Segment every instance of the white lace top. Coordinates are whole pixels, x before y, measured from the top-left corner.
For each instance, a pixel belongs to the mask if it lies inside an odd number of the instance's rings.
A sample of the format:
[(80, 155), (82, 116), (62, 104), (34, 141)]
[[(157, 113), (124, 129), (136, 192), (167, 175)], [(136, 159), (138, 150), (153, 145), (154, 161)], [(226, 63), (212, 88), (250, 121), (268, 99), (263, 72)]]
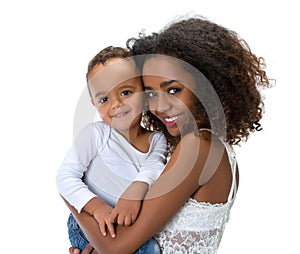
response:
[(232, 170), (233, 177), (232, 184), (227, 203), (223, 204), (213, 204), (202, 202), (198, 202), (197, 200), (190, 198), (179, 211), (155, 237), (161, 248), (163, 254), (216, 254), (218, 247), (221, 240), (225, 225), (229, 218), (229, 214), (234, 200), (237, 188), (236, 185), (236, 163), (235, 154), (231, 146), (223, 141), (226, 148)]

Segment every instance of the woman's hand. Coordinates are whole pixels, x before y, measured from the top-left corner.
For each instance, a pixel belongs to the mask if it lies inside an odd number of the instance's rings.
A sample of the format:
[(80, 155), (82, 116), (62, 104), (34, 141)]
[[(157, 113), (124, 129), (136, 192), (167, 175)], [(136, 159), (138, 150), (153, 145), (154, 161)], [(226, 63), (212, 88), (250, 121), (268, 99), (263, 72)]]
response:
[(72, 254), (98, 254), (98, 252), (89, 244), (81, 253), (80, 249), (74, 248), (76, 247), (70, 247), (69, 249), (69, 253)]

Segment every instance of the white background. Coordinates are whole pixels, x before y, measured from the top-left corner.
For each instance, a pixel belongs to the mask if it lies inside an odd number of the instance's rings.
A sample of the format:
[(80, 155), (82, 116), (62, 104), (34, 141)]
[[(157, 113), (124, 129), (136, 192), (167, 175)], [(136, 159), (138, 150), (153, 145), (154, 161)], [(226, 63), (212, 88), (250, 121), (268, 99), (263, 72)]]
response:
[(1, 242), (0, 253), (66, 253), (69, 246), (66, 228), (67, 209), (58, 195), (55, 183), (55, 175), (66, 151), (72, 143), (74, 111), (79, 98), (85, 86), (85, 74), (88, 61), (102, 48), (109, 45), (125, 46), (126, 39), (137, 36), (143, 28), (147, 32), (158, 31), (174, 17), (188, 12), (193, 11), (237, 32), (248, 42), (253, 52), (266, 59), (269, 76), (277, 80), (276, 87), (264, 91), (266, 98), (266, 111), (263, 123), (264, 131), (253, 135), (248, 142), (237, 149), (241, 176), (239, 192), (220, 246), (219, 254), (250, 253), (296, 253), (299, 248), (299, 193), (297, 185), (299, 177), (299, 94), (299, 27), (295, 25), (300, 21), (296, 1), (231, 0), (223, 1), (186, 0), (182, 1), (167, 0), (135, 1), (84, 1), (72, 0), (33, 1), (10, 0), (0, 2), (0, 90), (0, 130), (1, 182), (0, 186), (1, 204), (0, 214)]

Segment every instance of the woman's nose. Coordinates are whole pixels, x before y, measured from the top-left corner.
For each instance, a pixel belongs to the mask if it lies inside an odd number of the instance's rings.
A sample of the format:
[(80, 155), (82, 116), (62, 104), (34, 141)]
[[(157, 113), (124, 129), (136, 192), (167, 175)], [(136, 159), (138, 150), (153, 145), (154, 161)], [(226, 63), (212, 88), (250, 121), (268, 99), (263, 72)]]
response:
[(158, 92), (158, 96), (156, 102), (156, 111), (164, 113), (170, 110), (172, 106), (168, 97), (168, 94), (164, 92), (160, 92), (159, 94)]

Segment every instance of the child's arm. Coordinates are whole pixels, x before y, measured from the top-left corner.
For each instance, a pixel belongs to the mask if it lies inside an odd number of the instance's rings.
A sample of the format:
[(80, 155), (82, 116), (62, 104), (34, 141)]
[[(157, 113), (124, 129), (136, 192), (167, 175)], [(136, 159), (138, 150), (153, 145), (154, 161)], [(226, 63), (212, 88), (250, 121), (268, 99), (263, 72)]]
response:
[(80, 212), (86, 203), (93, 198), (97, 196), (88, 189), (87, 185), (82, 180), (85, 173), (90, 163), (97, 155), (98, 151), (96, 143), (96, 133), (94, 125), (90, 124), (82, 129), (76, 139), (75, 139), (73, 147), (68, 151), (57, 173), (56, 177), (56, 181), (59, 193), (72, 205)]
[[(144, 199), (143, 204), (136, 222), (132, 225), (127, 227), (117, 226), (116, 231), (117, 237), (113, 238), (109, 237), (103, 237), (96, 222), (86, 213), (79, 214), (67, 203), (74, 215), (76, 219), (91, 243), (99, 253), (108, 253), (112, 254), (123, 253), (133, 253), (166, 224), (182, 206), (191, 195), (199, 189), (199, 182), (200, 176), (205, 165), (207, 165), (207, 159), (209, 154), (215, 154), (215, 152), (210, 150), (210, 142), (201, 138), (195, 137), (191, 134), (187, 134), (181, 139), (163, 173), (148, 191)], [(210, 159), (209, 163), (214, 168), (214, 164)], [(205, 200), (212, 197), (203, 197)], [(219, 159), (215, 163), (219, 165)], [(216, 157), (210, 156), (214, 159)]]
[(125, 191), (122, 195), (118, 202), (116, 206), (113, 210), (111, 216), (111, 222), (117, 222), (119, 225), (128, 226), (134, 223), (137, 217), (140, 210), (142, 200), (143, 200), (148, 190), (158, 177), (161, 173), (165, 165), (166, 161), (165, 153), (167, 145), (166, 144), (166, 139), (162, 133), (157, 132), (152, 134), (152, 139), (147, 158), (141, 166), (140, 171), (132, 183)]
[(100, 230), (104, 237), (107, 233), (106, 230), (106, 226), (110, 234), (114, 239), (115, 235), (115, 231), (113, 223), (111, 223), (110, 219), (110, 215), (113, 209), (113, 208), (100, 199), (96, 197), (94, 198), (93, 198), (84, 206), (83, 210), (93, 216), (98, 223), (99, 225)]
[(134, 223), (137, 217), (140, 210), (142, 200), (143, 200), (148, 190), (149, 185), (147, 183), (139, 181), (134, 181), (124, 192), (120, 198), (116, 206), (112, 211), (110, 217), (110, 222), (112, 223), (116, 222), (120, 225), (128, 226)]
[(152, 134), (151, 146), (150, 147), (146, 158), (141, 165), (140, 171), (136, 177), (135, 177), (134, 181), (138, 181), (147, 183), (149, 185), (148, 188), (152, 187), (151, 186), (157, 179), (162, 172), (165, 166), (167, 160), (166, 156), (166, 152), (167, 146), (166, 139), (162, 133), (157, 132)]

